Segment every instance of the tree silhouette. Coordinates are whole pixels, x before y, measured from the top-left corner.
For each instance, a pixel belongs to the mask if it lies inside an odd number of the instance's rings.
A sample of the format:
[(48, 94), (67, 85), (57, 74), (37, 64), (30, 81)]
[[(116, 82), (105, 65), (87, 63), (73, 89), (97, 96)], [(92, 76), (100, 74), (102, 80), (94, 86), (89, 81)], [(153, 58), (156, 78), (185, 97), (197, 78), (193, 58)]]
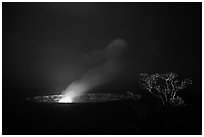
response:
[(164, 106), (170, 105), (169, 104), (178, 106), (179, 105), (185, 105), (185, 101), (180, 97), (176, 95), (178, 91), (179, 91), (185, 88), (188, 84), (192, 84), (192, 80), (188, 79), (183, 79), (185, 80), (179, 81), (177, 78), (177, 74), (170, 72), (171, 73), (157, 74), (159, 73), (148, 75), (150, 74), (142, 73), (144, 74), (140, 74), (139, 79), (140, 84), (143, 88), (147, 90), (156, 97), (160, 99), (162, 103), (163, 107)]

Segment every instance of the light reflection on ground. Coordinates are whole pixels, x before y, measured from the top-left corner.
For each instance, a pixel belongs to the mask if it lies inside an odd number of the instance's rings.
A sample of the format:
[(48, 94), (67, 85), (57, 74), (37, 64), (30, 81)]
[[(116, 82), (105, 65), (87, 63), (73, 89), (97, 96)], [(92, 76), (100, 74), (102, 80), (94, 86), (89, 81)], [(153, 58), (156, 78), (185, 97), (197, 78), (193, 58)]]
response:
[(77, 103), (94, 102), (102, 102), (118, 100), (131, 99), (131, 98), (138, 99), (141, 97), (139, 94), (133, 96), (129, 94), (118, 94), (102, 93), (87, 93), (89, 94), (82, 95), (71, 99), (67, 101), (60, 101), (62, 97), (62, 95), (55, 95), (41, 96), (29, 97), (25, 99), (28, 101), (33, 102), (50, 103)]
[(73, 101), (72, 97), (68, 96), (62, 98), (57, 102), (60, 103), (72, 103)]

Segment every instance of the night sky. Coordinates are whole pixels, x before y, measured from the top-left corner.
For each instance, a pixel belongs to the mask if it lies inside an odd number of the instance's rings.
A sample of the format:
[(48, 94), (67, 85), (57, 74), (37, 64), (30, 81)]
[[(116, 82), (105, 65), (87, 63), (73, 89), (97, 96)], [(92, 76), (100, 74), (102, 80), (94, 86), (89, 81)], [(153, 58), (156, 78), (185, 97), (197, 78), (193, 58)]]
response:
[(52, 91), (56, 93), (67, 87), (69, 83), (77, 79), (91, 68), (84, 60), (84, 56), (92, 51), (99, 49), (103, 49), (114, 40), (121, 39), (126, 42), (127, 48), (122, 58), (122, 65), (124, 69), (120, 77), (115, 80), (112, 85), (120, 85), (121, 87), (111, 86), (107, 89), (118, 89), (124, 86), (124, 88), (133, 88), (135, 84), (137, 74), (146, 72), (151, 73), (160, 73), (173, 71), (180, 75), (189, 76), (201, 87), (202, 43), (202, 3), (7, 3), (3, 2), (2, 14), (3, 30), (3, 40), (2, 44), (3, 60), (2, 66), (3, 70), (3, 89), (43, 89), (45, 93), (50, 93), (47, 91)]

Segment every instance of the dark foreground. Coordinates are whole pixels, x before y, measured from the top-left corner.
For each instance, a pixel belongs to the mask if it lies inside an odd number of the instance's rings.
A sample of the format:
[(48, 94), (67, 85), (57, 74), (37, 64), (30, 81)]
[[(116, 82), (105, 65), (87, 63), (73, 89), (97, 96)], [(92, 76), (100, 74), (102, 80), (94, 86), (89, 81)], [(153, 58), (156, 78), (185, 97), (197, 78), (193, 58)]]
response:
[(56, 104), (34, 103), (24, 101), (16, 96), (3, 96), (3, 112), (2, 116), (3, 124), (3, 134), (50, 134), (95, 134), (99, 135), (104, 134), (113, 134), (117, 135), (122, 134), (201, 134), (202, 115), (201, 100), (197, 99), (202, 97), (198, 95), (194, 95), (199, 97), (192, 100), (192, 95), (187, 95), (186, 98), (189, 104), (183, 108), (174, 108), (162, 110), (163, 109), (156, 109), (152, 102), (147, 98), (143, 98), (135, 102), (131, 100), (113, 101), (109, 102), (95, 103), (87, 103), (65, 104)]

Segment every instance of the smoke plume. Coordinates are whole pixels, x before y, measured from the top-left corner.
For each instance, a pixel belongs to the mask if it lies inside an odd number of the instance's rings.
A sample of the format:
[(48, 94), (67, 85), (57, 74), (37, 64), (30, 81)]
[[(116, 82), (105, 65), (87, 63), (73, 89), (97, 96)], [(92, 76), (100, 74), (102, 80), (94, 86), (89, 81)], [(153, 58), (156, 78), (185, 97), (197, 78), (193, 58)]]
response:
[(71, 83), (62, 93), (64, 97), (68, 96), (73, 98), (77, 96), (79, 96), (88, 91), (94, 88), (105, 84), (115, 79), (121, 72), (123, 68), (123, 66), (121, 62), (121, 58), (124, 52), (127, 47), (127, 45), (125, 41), (121, 39), (116, 39), (111, 42), (108, 46), (103, 49), (98, 49), (93, 51), (88, 54), (84, 55), (83, 58), (85, 61), (87, 63), (95, 67), (93, 67), (86, 72), (80, 79)]

